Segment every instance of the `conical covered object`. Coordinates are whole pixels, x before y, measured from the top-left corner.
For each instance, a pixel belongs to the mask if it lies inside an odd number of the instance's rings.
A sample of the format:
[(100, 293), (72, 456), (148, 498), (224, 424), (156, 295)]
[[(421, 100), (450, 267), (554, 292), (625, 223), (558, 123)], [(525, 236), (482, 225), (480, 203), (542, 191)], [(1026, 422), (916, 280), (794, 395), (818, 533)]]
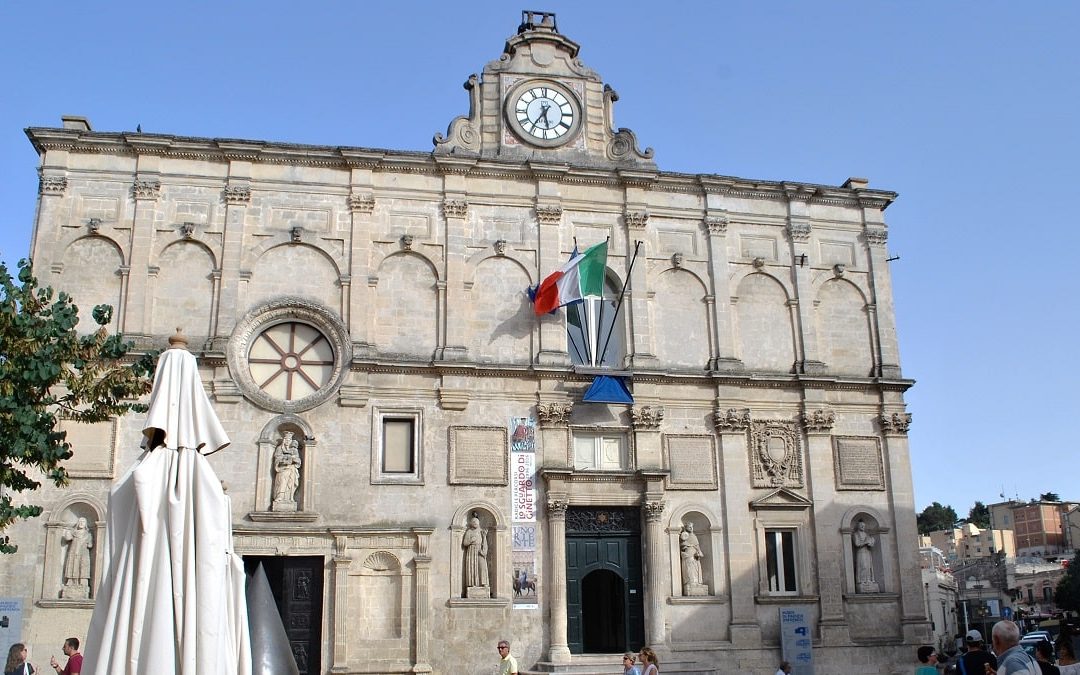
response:
[(251, 675), (243, 563), (232, 551), (231, 504), (205, 456), (230, 443), (202, 387), (195, 357), (179, 341), (160, 356), (143, 435), (143, 454), (110, 491), (104, 549), (105, 569), (87, 636), (82, 675)]
[(299, 671), (271, 589), (261, 562), (248, 578), (246, 594), (249, 617), (250, 640), (252, 651), (252, 675), (299, 675)]

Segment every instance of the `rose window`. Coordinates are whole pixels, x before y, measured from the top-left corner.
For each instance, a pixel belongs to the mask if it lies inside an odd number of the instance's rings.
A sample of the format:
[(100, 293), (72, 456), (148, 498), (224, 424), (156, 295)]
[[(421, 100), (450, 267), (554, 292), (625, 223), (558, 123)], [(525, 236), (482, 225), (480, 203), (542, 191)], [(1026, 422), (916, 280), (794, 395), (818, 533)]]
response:
[(280, 401), (294, 401), (313, 395), (327, 385), (334, 378), (335, 362), (333, 346), (324, 334), (309, 324), (297, 322), (286, 322), (273, 325), (260, 333), (252, 340), (248, 355), (249, 372), (256, 386), (265, 394)]

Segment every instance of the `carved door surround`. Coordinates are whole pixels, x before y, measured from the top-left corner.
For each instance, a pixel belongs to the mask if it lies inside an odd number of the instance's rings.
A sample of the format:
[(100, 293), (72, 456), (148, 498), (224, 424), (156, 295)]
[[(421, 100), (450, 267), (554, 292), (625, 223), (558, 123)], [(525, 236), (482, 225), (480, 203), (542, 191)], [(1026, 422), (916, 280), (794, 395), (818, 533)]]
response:
[(547, 569), (550, 610), (550, 645), (548, 660), (559, 665), (572, 662), (568, 631), (568, 526), (579, 529), (581, 513), (608, 514), (620, 513), (625, 520), (627, 511), (639, 513), (637, 527), (645, 530), (638, 540), (644, 543), (645, 569), (649, 571), (641, 580), (641, 587), (638, 593), (643, 594), (645, 637), (644, 643), (662, 644), (666, 639), (665, 608), (670, 571), (664, 564), (666, 544), (661, 520), (664, 508), (664, 482), (668, 472), (663, 470), (648, 470), (609, 472), (578, 472), (568, 468), (554, 468), (541, 470), (547, 497), (548, 554)]

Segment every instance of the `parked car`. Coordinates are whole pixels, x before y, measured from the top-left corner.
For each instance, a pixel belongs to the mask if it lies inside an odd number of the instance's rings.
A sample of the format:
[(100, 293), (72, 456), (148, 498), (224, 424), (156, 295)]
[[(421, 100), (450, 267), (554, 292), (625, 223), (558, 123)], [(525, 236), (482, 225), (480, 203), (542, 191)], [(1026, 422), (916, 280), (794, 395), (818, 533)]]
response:
[(1035, 640), (1044, 639), (1048, 641), (1053, 642), (1054, 639), (1050, 632), (1046, 630), (1034, 630), (1036, 631), (1031, 631), (1023, 635), (1022, 640), (1034, 639)]
[[(1036, 648), (1038, 644), (1045, 641), (1049, 644), (1052, 654), (1052, 661), (1056, 659), (1056, 651), (1051, 640), (1041, 635), (1036, 635), (1033, 637), (1025, 636), (1020, 640), (1019, 645), (1023, 650), (1034, 658), (1036, 655)], [(1042, 634), (1046, 631), (1040, 631)]]

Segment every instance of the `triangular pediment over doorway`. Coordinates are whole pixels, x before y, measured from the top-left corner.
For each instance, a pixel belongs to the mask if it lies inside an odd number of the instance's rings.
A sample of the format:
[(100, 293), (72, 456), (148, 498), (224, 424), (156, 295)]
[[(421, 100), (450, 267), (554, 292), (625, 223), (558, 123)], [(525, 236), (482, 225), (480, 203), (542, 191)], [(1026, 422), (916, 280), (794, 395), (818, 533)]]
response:
[(809, 509), (814, 504), (811, 500), (786, 488), (778, 488), (755, 500), (752, 500), (749, 505), (752, 510), (773, 509)]

